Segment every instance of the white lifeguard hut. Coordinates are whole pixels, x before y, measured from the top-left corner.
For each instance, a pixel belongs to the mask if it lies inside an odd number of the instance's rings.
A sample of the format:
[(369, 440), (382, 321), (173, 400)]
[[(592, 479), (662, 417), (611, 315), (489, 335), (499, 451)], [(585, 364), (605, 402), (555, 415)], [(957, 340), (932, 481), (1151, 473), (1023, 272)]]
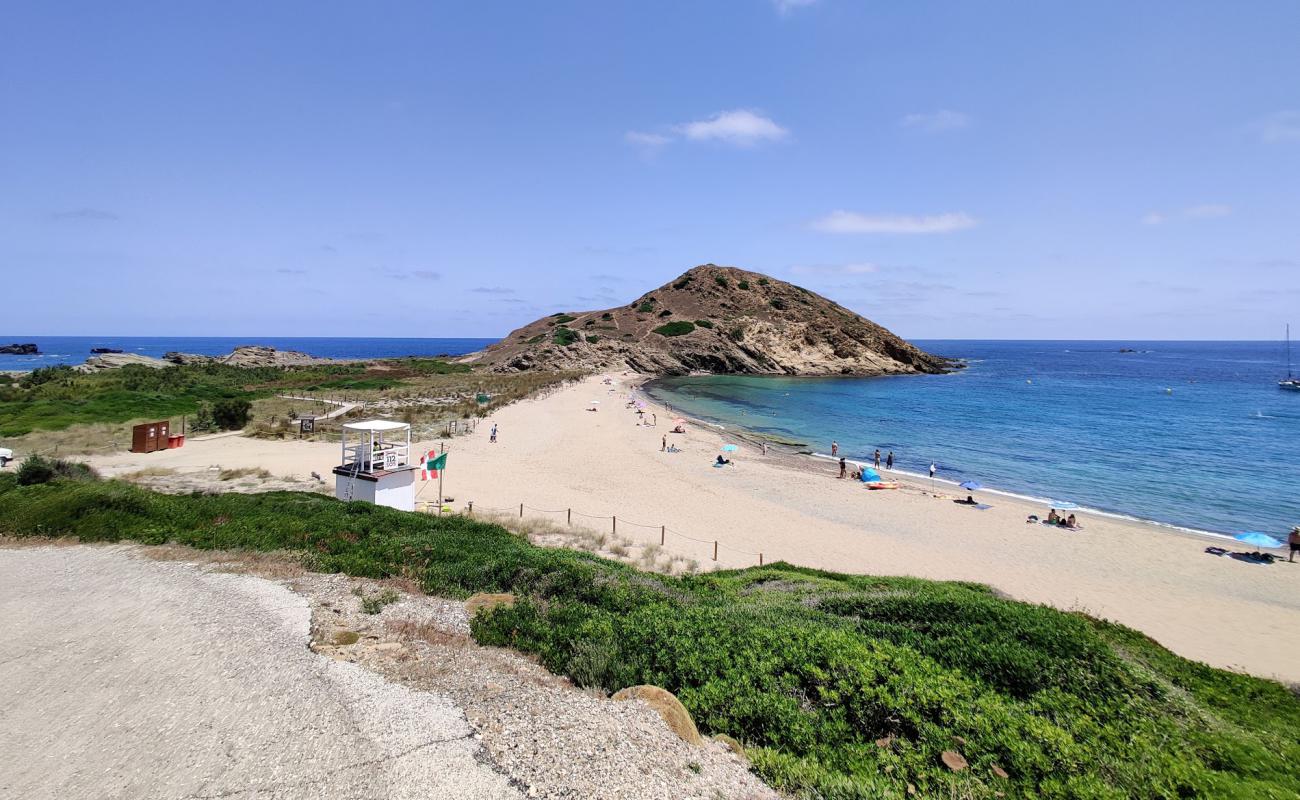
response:
[(342, 463), (333, 469), (336, 483), (336, 498), (347, 501), (358, 500), (406, 511), (415, 511), (415, 474), (420, 465), (410, 463), (411, 445), (411, 428), (409, 424), (385, 420), (369, 420), (343, 424), (342, 429)]

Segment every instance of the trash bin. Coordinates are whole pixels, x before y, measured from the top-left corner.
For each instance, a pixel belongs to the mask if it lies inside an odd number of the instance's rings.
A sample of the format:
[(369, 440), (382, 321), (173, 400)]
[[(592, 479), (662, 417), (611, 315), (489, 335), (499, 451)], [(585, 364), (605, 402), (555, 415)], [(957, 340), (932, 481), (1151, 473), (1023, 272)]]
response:
[(168, 437), (167, 449), (176, 449), (184, 446), (185, 434), (181, 434), (179, 435), (172, 435)]

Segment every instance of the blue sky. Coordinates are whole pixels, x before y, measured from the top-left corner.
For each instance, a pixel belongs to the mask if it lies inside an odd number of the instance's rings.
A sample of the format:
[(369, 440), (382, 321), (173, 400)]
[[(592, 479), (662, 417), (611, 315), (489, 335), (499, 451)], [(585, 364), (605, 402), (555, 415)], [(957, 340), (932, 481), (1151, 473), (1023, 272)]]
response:
[(733, 264), (797, 282), (913, 338), (1274, 338), (1300, 312), (1300, 3), (1286, 2), (903, 3), (832, 0), (592, 3), (8, 3), (0, 67), (0, 327), (15, 334), (495, 336), (552, 311), (616, 306), (702, 262)]

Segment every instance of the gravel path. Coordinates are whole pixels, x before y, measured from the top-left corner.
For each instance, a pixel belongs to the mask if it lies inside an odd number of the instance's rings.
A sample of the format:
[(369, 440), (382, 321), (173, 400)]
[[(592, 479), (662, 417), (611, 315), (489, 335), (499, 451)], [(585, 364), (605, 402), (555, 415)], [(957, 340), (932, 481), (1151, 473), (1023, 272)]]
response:
[(147, 561), (120, 547), (47, 547), (0, 550), (0, 618), (6, 622), (0, 655), (0, 796), (30, 798), (418, 798), (515, 798), (523, 795), (487, 760), (462, 712), (445, 697), (391, 683), (356, 665), (315, 655), (307, 647), (311, 610), (305, 598), (276, 583), (255, 577), (206, 571), (187, 564)]

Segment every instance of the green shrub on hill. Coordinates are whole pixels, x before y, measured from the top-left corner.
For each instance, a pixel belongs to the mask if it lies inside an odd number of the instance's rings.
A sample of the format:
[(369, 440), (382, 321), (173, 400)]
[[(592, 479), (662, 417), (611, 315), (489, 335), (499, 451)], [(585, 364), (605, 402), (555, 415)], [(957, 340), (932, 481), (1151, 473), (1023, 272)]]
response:
[[(646, 573), (583, 553), (537, 547), (499, 527), (459, 516), (431, 517), (304, 493), (165, 496), (118, 482), (55, 481), (20, 488), (13, 475), (0, 475), (0, 534), (75, 535), (87, 541), (175, 542), (201, 548), (288, 549), (302, 551), (313, 569), (376, 578), (395, 576), (416, 580), (425, 592), (460, 597), (479, 592), (515, 594), (516, 604), (476, 615), (471, 626), (477, 641), (533, 652), (549, 668), (584, 685), (610, 690), (648, 682), (676, 693), (705, 733), (723, 733), (741, 741), (760, 776), (798, 798), (904, 798), (910, 783), (921, 797), (1012, 798), (1290, 798), (1300, 793), (1300, 699), (1277, 683), (1210, 668), (1178, 657), (1135, 631), (1077, 614), (1006, 600), (980, 585), (835, 574), (781, 564), (681, 578)], [(970, 768), (952, 773), (939, 759), (945, 749), (962, 752)]]
[(571, 329), (564, 326), (560, 326), (555, 329), (553, 339), (554, 344), (562, 346), (567, 346), (572, 344), (577, 341), (579, 334)]
[(95, 470), (86, 464), (58, 458), (49, 458), (38, 455), (33, 455), (26, 458), (15, 471), (15, 482), (21, 486), (43, 484), (57, 479), (74, 480), (97, 480), (99, 476)]
[(702, 328), (711, 329), (714, 327), (714, 323), (710, 320), (705, 319), (703, 320), (696, 320), (694, 324)]
[(636, 309), (639, 313), (652, 313), (654, 310), (654, 300), (647, 300), (638, 305)]
[(562, 325), (576, 320), (578, 317), (563, 313), (559, 313), (552, 316), (552, 318), (548, 323), (548, 325)]
[(696, 327), (693, 323), (686, 321), (675, 321), (656, 328), (652, 332), (663, 336), (670, 337), (680, 336), (691, 333)]

